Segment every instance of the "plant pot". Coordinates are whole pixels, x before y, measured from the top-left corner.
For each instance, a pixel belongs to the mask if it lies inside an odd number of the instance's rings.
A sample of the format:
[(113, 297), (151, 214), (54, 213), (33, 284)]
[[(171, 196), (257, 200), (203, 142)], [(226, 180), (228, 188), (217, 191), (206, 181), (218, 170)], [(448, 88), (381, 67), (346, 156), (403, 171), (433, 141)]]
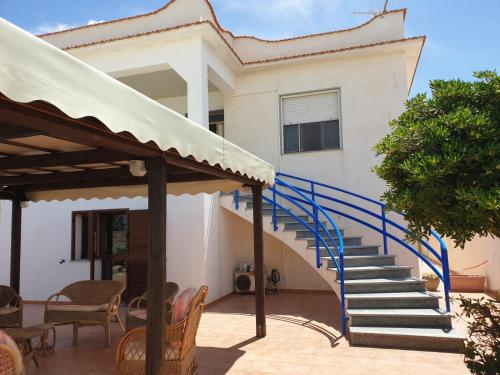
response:
[(451, 275), (450, 278), (450, 287), (451, 291), (456, 292), (484, 292), (485, 288), (485, 276), (473, 275)]
[(437, 278), (435, 279), (425, 279), (425, 286), (427, 291), (437, 291), (440, 281), (441, 280)]

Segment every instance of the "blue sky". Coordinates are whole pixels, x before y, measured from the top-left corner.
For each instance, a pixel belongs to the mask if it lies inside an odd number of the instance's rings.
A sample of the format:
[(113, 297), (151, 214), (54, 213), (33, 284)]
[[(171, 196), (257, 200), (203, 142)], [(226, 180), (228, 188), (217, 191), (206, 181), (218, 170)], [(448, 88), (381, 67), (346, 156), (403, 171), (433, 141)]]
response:
[[(428, 90), (428, 81), (435, 78), (452, 78), (471, 79), (473, 71), (488, 69), (500, 70), (500, 0), (390, 0), (388, 9), (407, 8), (406, 36), (426, 35), (427, 39), (413, 86), (411, 95)], [(380, 10), (385, 0), (213, 0), (212, 3), (221, 25), (237, 34), (253, 35), (269, 39), (273, 39), (352, 27), (369, 19), (370, 15), (354, 15), (353, 12)], [(14, 1), (0, 0), (0, 16), (27, 30), (37, 33), (138, 14), (157, 9), (165, 4), (167, 0), (20, 0)]]

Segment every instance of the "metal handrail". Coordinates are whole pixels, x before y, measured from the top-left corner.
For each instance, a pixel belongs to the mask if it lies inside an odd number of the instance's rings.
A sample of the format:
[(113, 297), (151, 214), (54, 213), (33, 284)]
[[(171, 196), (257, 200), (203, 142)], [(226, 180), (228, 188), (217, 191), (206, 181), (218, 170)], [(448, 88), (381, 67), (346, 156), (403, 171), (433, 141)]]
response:
[[(393, 234), (388, 232), (388, 228), (394, 228), (406, 235), (411, 233), (408, 229), (386, 217), (386, 204), (347, 190), (304, 178), (283, 173), (277, 173), (277, 176), (288, 178), (307, 183), (311, 186), (310, 191), (302, 187), (294, 187), (303, 195), (308, 194), (315, 198), (319, 198), (345, 206), (368, 215), (373, 218), (377, 219), (381, 224), (380, 228), (357, 217), (346, 213), (338, 209), (334, 209), (323, 204), (319, 205), (325, 210), (361, 224), (377, 232), (382, 234), (383, 239), (384, 255), (388, 253), (388, 244), (387, 240), (389, 239), (401, 245), (415, 255), (427, 265), (443, 282), (444, 288), (446, 308), (447, 312), (450, 312), (450, 303), (449, 299), (450, 283), (450, 275), (448, 257), (448, 249), (443, 239), (433, 230), (429, 233), (439, 242), (440, 248), (440, 255), (425, 239), (417, 239), (416, 241), (424, 246), (441, 264), (442, 272), (437, 269), (433, 263), (406, 241)], [(321, 187), (348, 195), (377, 205), (380, 209), (380, 214), (341, 199), (318, 193), (316, 187)], [(308, 200), (302, 200), (296, 198), (304, 204), (308, 204)], [(404, 214), (398, 213), (404, 217)]]

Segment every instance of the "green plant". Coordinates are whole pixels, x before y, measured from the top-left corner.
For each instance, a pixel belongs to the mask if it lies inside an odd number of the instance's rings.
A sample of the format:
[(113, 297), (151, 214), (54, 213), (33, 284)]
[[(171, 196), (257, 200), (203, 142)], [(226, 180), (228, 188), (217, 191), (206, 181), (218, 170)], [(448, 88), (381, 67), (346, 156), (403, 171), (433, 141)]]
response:
[(500, 374), (500, 311), (499, 304), (492, 300), (484, 298), (471, 299), (460, 295), (458, 300), (463, 311), (459, 314), (468, 324), (468, 333), (469, 337), (465, 342), (463, 347), (464, 361), (467, 367), (472, 374), (491, 375)]
[(422, 276), (423, 279), (426, 280), (434, 280), (438, 279), (438, 276), (436, 274), (432, 273), (424, 273)]
[(426, 237), (431, 227), (439, 233), (454, 240), (457, 246), (463, 246), (477, 234), (483, 236), (491, 234), (500, 238), (500, 78), (496, 72), (484, 71), (474, 75), (478, 80), (471, 82), (456, 80), (435, 80), (430, 83), (432, 97), (428, 98), (425, 94), (418, 94), (406, 103), (406, 111), (390, 123), (392, 131), (375, 146), (376, 155), (384, 155), (381, 164), (374, 169), (378, 176), (387, 182), (389, 189), (384, 195), (389, 209), (405, 213), (409, 228), (415, 238)]

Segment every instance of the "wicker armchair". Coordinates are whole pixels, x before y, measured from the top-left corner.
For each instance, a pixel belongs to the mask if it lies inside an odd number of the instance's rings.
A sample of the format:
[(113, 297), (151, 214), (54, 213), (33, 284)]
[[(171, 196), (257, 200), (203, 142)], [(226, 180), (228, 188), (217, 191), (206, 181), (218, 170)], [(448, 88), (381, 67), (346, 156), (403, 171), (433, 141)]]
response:
[[(202, 286), (190, 303), (188, 312), (183, 320), (165, 327), (166, 332), (164, 374), (189, 375), (196, 374), (198, 368), (196, 360), (196, 335), (203, 310), (208, 287)], [(140, 375), (145, 374), (146, 340), (146, 327), (142, 327), (131, 330), (123, 337), (117, 349), (116, 356), (116, 368), (118, 375)]]
[(15, 327), (22, 327), (23, 317), (23, 303), (22, 299), (16, 292), (16, 291), (8, 286), (0, 285), (0, 328)]
[(22, 356), (19, 350), (17, 345), (7, 334), (0, 330), (0, 374), (5, 375), (20, 375), (24, 373)]
[[(133, 299), (128, 304), (126, 312), (126, 330), (129, 331), (134, 328), (142, 327), (146, 325), (147, 303), (147, 291), (140, 296)], [(170, 324), (172, 317), (172, 310), (173, 300), (179, 289), (178, 285), (173, 282), (167, 282), (165, 285), (166, 318), (166, 323)]]
[[(122, 323), (118, 314), (118, 307), (120, 302), (121, 294), (125, 289), (123, 281), (99, 280), (87, 280), (73, 283), (67, 286), (59, 292), (50, 296), (46, 303), (45, 307), (44, 322), (58, 325), (73, 324), (73, 344), (76, 345), (78, 341), (78, 329), (83, 326), (100, 325), (104, 326), (106, 345), (110, 346), (110, 323), (113, 316), (119, 324), (122, 330), (125, 331)], [(70, 301), (68, 302), (58, 300), (60, 297), (64, 297)]]

